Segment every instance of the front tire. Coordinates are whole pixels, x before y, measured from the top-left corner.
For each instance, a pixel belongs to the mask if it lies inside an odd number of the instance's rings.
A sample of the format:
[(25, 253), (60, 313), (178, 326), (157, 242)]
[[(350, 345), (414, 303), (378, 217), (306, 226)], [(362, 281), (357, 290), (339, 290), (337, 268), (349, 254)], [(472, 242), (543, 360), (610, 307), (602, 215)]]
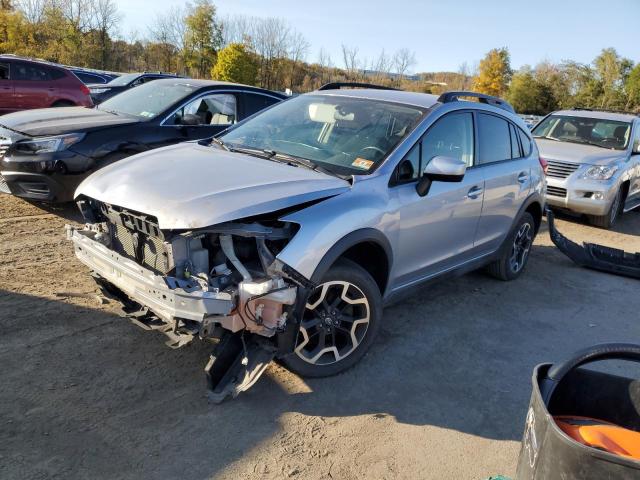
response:
[(530, 213), (525, 212), (520, 218), (509, 238), (503, 250), (499, 259), (488, 265), (487, 270), (490, 275), (498, 279), (505, 281), (513, 280), (520, 276), (527, 263), (535, 234), (535, 221)]
[(350, 368), (363, 357), (373, 342), (379, 331), (382, 314), (382, 303), (380, 290), (371, 275), (359, 265), (343, 258), (329, 269), (307, 300), (294, 352), (281, 360), (289, 369), (304, 377), (324, 377), (338, 374)]
[(588, 216), (589, 222), (593, 225), (600, 228), (607, 229), (611, 229), (619, 217), (622, 210), (623, 200), (623, 191), (621, 187), (618, 191), (607, 214), (600, 216)]

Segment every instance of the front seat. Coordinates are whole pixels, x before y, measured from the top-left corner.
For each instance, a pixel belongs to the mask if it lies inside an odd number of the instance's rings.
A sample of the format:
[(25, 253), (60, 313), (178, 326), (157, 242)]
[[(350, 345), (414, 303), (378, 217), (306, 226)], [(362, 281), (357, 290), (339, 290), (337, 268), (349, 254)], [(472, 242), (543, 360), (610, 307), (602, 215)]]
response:
[(623, 126), (618, 126), (614, 131), (613, 135), (616, 140), (619, 144), (621, 146), (623, 146), (626, 140), (626, 136), (627, 128), (629, 127)]

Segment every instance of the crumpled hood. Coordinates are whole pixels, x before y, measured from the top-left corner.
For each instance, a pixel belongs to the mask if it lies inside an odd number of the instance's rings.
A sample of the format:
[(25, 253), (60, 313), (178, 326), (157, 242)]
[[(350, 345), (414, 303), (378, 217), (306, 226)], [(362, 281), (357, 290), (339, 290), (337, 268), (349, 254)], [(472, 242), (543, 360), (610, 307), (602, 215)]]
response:
[(62, 108), (52, 108), (28, 110), (0, 116), (0, 127), (5, 127), (15, 132), (21, 133), (27, 136), (43, 136), (56, 135), (86, 131), (98, 127), (106, 127), (136, 123), (140, 122), (134, 118), (111, 114), (94, 108), (76, 107), (66, 107)]
[(616, 150), (600, 148), (595, 146), (541, 139), (535, 139), (541, 157), (548, 160), (554, 160), (593, 165), (606, 165), (626, 158), (627, 152), (623, 150)]
[(196, 143), (184, 143), (139, 154), (105, 167), (84, 180), (76, 190), (75, 196), (84, 195), (112, 205), (155, 216), (161, 229), (197, 229), (229, 221), (279, 210), (307, 202), (336, 195), (350, 189), (350, 183), (345, 180), (301, 167), (287, 165), (239, 153), (229, 152), (215, 147), (203, 146)]

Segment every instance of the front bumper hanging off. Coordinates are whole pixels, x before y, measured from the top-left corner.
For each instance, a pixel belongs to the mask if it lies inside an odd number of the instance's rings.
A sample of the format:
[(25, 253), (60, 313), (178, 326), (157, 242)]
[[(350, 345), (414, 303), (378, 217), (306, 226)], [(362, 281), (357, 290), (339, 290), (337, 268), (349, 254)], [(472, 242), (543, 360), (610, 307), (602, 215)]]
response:
[(580, 266), (614, 274), (640, 279), (640, 253), (629, 253), (622, 250), (591, 243), (585, 243), (581, 246), (565, 237), (555, 228), (554, 215), (548, 208), (546, 214), (549, 227), (550, 238), (559, 250)]

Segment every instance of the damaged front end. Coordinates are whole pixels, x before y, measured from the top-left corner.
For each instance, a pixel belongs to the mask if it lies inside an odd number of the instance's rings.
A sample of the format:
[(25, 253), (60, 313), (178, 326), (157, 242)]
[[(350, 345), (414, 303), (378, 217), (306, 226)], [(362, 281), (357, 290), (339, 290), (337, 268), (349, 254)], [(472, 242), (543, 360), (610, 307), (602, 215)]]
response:
[(640, 253), (629, 253), (622, 250), (591, 243), (584, 243), (580, 245), (570, 240), (564, 236), (556, 229), (554, 213), (548, 208), (546, 214), (549, 227), (550, 238), (559, 250), (577, 264), (584, 267), (609, 273), (640, 279)]
[(313, 286), (309, 280), (276, 258), (297, 231), (297, 225), (279, 221), (276, 216), (265, 215), (255, 218), (187, 231), (161, 230), (154, 217), (84, 197), (77, 202), (87, 223), (83, 228), (67, 226), (67, 236), (73, 242), (77, 258), (92, 270), (93, 275), (105, 294), (120, 301), (125, 315), (138, 325), (146, 329), (160, 331), (169, 337), (167, 344), (173, 348), (184, 346), (197, 337), (214, 341), (217, 345), (206, 368), (211, 398), (217, 402), (249, 388), (259, 377), (274, 356), (293, 352), (299, 326), (297, 320), (308, 292)]

